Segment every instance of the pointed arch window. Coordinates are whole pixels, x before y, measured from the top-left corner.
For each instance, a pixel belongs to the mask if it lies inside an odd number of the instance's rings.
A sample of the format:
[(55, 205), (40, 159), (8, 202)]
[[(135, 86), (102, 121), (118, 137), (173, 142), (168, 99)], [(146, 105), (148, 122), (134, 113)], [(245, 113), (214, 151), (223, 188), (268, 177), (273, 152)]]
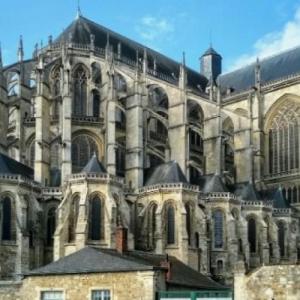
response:
[(285, 252), (285, 224), (283, 222), (279, 222), (278, 225), (278, 244), (281, 258), (285, 257), (286, 253)]
[(168, 245), (175, 244), (175, 210), (173, 206), (172, 205), (168, 205), (166, 211), (166, 237), (167, 243)]
[(61, 147), (59, 143), (57, 142), (55, 142), (51, 144), (50, 151), (50, 184), (52, 187), (59, 186), (60, 186), (61, 182)]
[(90, 199), (89, 208), (89, 216), (88, 221), (89, 219), (89, 227), (88, 236), (89, 240), (95, 241), (99, 241), (104, 238), (104, 214), (103, 205), (101, 200), (98, 196), (94, 196), (94, 197)]
[(192, 212), (191, 205), (187, 204), (185, 205), (186, 213), (186, 228), (188, 239), (188, 245), (190, 246), (192, 242)]
[(156, 204), (152, 204), (149, 210), (148, 215), (148, 249), (154, 250), (156, 245), (155, 237), (156, 231), (156, 218), (157, 206)]
[(213, 218), (214, 232), (213, 230), (214, 236), (214, 248), (219, 249), (223, 248), (224, 246), (224, 216), (223, 211), (219, 210), (216, 210), (213, 214)]
[(82, 171), (95, 152), (98, 157), (99, 155), (98, 147), (96, 141), (92, 137), (88, 135), (83, 134), (75, 137), (72, 141), (72, 161), (73, 173), (77, 173)]
[(85, 70), (83, 66), (79, 65), (75, 71), (74, 76), (73, 99), (73, 115), (78, 116), (85, 116), (86, 114), (87, 100), (87, 75)]
[(299, 126), (298, 121), (300, 113), (300, 105), (297, 104), (290, 101), (286, 101), (285, 104), (280, 107), (277, 114), (273, 118), (271, 121), (269, 131), (268, 129), (269, 153), (269, 170), (270, 174), (277, 174), (283, 172), (287, 172), (299, 168)]
[(30, 145), (29, 150), (29, 166), (32, 168), (34, 168), (35, 162), (35, 141), (34, 139)]
[(98, 118), (100, 114), (100, 95), (99, 91), (95, 90), (94, 89), (92, 93), (93, 103), (93, 117), (97, 117)]
[(69, 222), (69, 235), (68, 242), (72, 242), (75, 241), (76, 235), (76, 229), (78, 217), (79, 209), (79, 200), (80, 200), (79, 196), (75, 196), (72, 201), (70, 209)]
[(257, 232), (256, 223), (255, 219), (251, 218), (248, 221), (248, 237), (249, 247), (250, 253), (256, 253), (257, 249), (256, 241), (257, 237)]
[(12, 213), (13, 211), (12, 206), (12, 202), (11, 198), (7, 197), (5, 197), (2, 201), (2, 240), (7, 241), (12, 240), (14, 239), (12, 219), (13, 219)]
[(53, 237), (56, 227), (56, 207), (53, 207), (49, 209), (47, 215), (47, 225), (46, 240), (47, 246), (53, 246), (54, 239), (54, 235)]

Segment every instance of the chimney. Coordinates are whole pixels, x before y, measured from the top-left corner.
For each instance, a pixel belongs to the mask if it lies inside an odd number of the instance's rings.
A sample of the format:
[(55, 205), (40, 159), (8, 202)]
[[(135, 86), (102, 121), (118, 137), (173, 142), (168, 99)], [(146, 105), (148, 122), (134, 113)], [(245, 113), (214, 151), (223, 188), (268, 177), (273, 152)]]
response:
[(166, 255), (166, 259), (163, 261), (161, 261), (160, 266), (166, 269), (165, 278), (166, 282), (170, 281), (171, 279), (171, 262), (169, 260), (168, 255)]
[(128, 250), (127, 247), (127, 228), (125, 228), (122, 226), (118, 226), (116, 230), (116, 250), (121, 254), (122, 254)]

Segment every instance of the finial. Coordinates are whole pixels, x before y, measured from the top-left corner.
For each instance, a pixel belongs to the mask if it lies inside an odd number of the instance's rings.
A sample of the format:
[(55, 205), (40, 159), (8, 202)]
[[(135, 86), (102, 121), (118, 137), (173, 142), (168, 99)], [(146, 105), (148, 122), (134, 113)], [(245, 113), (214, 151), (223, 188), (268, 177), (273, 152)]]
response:
[(19, 43), (18, 54), (18, 58), (19, 62), (23, 61), (24, 55), (23, 42), (23, 38), (21, 34), (20, 36)]
[(48, 40), (48, 45), (51, 46), (53, 42), (53, 38), (52, 35), (49, 35)]
[(80, 0), (78, 0), (77, 3), (77, 16), (76, 17), (77, 19), (81, 17), (82, 15), (80, 4)]
[(186, 56), (185, 51), (183, 51), (182, 56), (182, 65), (185, 66), (186, 66)]

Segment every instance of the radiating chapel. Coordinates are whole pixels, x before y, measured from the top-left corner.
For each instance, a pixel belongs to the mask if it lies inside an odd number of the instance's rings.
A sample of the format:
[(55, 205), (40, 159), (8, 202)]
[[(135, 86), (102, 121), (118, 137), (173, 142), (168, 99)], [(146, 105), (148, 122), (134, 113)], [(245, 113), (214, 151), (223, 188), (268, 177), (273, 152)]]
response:
[(261, 265), (296, 263), (300, 260), (299, 219), (300, 195), (300, 48), (296, 48), (256, 62), (230, 73), (222, 74), (222, 56), (211, 47), (201, 56), (199, 70), (193, 70), (186, 66), (185, 59), (178, 62), (89, 20), (80, 14), (57, 38), (49, 37), (48, 44), (43, 48), (36, 47), (31, 60), (24, 60), (23, 41), (20, 37), (17, 62), (9, 66), (0, 64), (0, 280), (17, 280), (22, 274), (90, 246), (100, 249), (116, 249), (116, 229), (125, 228), (128, 249), (161, 255), (170, 255), (201, 273), (227, 284), (232, 283), (234, 266), (242, 261), (248, 271)]

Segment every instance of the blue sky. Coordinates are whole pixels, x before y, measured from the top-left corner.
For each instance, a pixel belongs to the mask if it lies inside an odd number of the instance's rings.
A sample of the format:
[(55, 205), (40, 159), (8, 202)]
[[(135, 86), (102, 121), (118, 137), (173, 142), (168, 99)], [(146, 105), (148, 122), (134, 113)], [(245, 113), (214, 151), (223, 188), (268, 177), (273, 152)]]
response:
[[(84, 16), (126, 36), (157, 50), (177, 60), (181, 60), (182, 52), (186, 51), (187, 64), (195, 69), (199, 69), (199, 57), (208, 47), (212, 39), (213, 46), (223, 57), (223, 64), (225, 72), (255, 60), (257, 56), (261, 58), (300, 44), (300, 0), (202, 0), (153, 0), (149, 1), (133, 0), (81, 0), (81, 9)], [(48, 1), (34, 0), (0, 0), (0, 34), (4, 63), (9, 64), (15, 62), (19, 35), (22, 34), (24, 38), (25, 54), (26, 58), (30, 58), (35, 44), (42, 41), (45, 45), (49, 34), (56, 36), (74, 20), (76, 14), (77, 0), (52, 0)]]

